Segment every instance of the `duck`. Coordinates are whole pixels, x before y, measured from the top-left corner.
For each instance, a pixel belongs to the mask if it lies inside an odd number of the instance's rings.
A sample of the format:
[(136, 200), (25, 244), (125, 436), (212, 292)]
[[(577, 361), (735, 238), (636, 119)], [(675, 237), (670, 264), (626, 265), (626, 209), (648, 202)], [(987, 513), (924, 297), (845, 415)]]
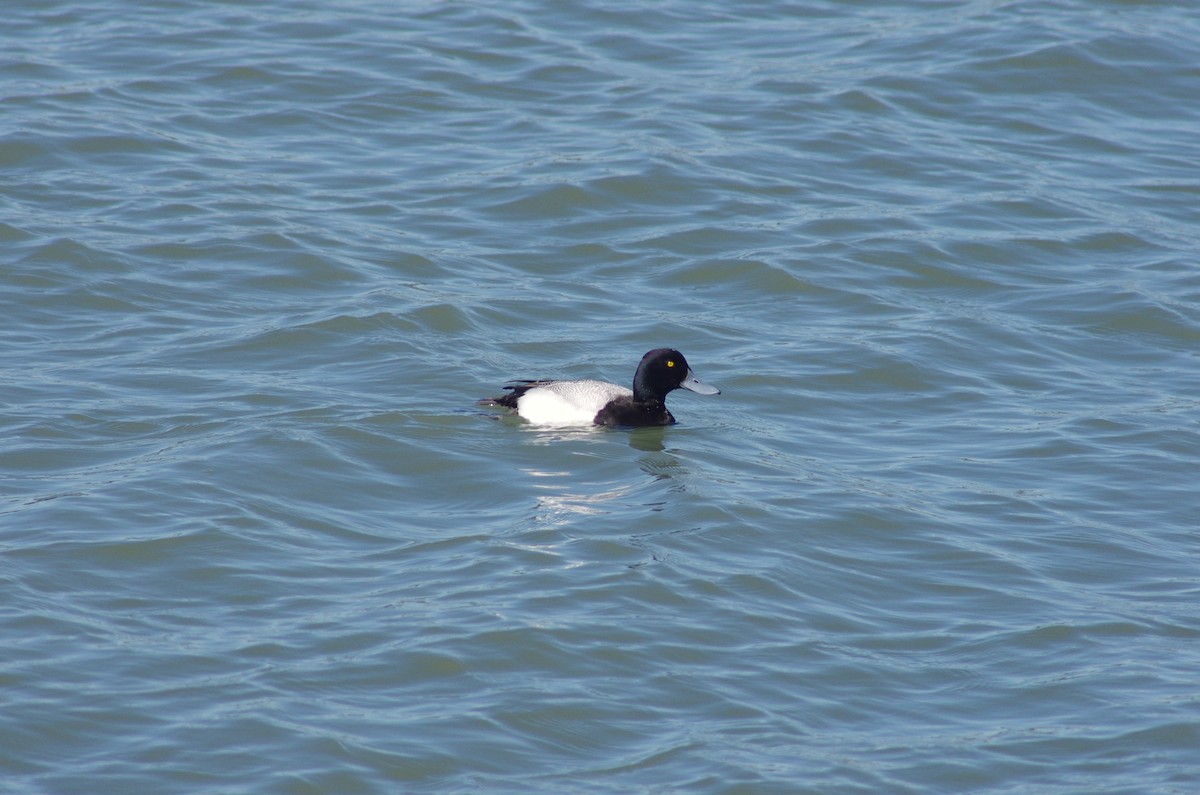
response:
[(718, 395), (720, 390), (699, 380), (693, 373), (683, 354), (673, 348), (658, 348), (649, 351), (643, 356), (635, 372), (631, 389), (609, 382), (588, 379), (572, 380), (514, 380), (504, 387), (508, 394), (480, 401), (481, 405), (505, 407), (534, 425), (590, 425), (610, 427), (642, 427), (671, 425), (677, 421), (665, 405), (666, 394), (680, 388), (702, 395)]

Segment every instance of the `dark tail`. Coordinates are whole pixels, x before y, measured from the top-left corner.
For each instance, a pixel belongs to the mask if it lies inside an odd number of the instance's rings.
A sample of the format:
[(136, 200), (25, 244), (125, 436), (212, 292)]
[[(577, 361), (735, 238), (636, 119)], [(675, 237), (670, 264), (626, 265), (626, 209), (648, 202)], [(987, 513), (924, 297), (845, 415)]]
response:
[(518, 401), (529, 389), (551, 382), (546, 380), (520, 380), (502, 388), (509, 390), (507, 394), (493, 398), (486, 398), (478, 401), (479, 405), (490, 406), (498, 406), (516, 410)]

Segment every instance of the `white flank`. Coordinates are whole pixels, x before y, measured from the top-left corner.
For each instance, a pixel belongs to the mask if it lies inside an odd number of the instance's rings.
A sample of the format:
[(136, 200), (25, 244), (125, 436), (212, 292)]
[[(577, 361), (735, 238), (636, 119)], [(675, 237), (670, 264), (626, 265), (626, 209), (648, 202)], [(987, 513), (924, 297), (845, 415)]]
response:
[(555, 381), (529, 390), (517, 401), (517, 414), (534, 424), (563, 425), (591, 424), (597, 413), (610, 401), (619, 397), (632, 395), (632, 390), (615, 384), (594, 380)]

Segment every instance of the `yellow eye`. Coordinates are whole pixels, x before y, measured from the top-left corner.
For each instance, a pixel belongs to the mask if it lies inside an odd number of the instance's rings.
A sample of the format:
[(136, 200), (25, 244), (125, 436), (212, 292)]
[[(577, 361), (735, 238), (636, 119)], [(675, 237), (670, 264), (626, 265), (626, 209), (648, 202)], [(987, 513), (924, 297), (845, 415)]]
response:
[(675, 366), (675, 364), (674, 360), (667, 360), (666, 362), (666, 366), (670, 368)]

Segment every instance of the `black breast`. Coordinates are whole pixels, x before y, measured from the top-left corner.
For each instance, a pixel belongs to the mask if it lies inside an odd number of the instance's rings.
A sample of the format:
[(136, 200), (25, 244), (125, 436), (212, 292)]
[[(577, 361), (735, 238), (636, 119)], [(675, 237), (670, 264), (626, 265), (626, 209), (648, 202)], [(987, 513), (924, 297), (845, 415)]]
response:
[(676, 421), (662, 401), (636, 401), (631, 397), (620, 397), (609, 402), (598, 412), (593, 421), (595, 425), (636, 427), (669, 425)]

